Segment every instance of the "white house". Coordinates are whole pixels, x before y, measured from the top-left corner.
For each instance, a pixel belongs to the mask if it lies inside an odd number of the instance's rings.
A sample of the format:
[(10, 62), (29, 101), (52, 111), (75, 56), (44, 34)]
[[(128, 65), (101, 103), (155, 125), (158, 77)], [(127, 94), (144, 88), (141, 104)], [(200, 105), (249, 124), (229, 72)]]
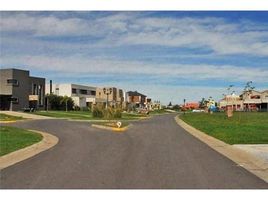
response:
[[(52, 93), (56, 95), (63, 96), (67, 96), (72, 98), (74, 102), (75, 106), (79, 106), (80, 108), (85, 107), (91, 107), (96, 101), (96, 87), (88, 86), (73, 84), (53, 84), (52, 87)], [(49, 94), (50, 92), (50, 84), (46, 84), (46, 94)]]

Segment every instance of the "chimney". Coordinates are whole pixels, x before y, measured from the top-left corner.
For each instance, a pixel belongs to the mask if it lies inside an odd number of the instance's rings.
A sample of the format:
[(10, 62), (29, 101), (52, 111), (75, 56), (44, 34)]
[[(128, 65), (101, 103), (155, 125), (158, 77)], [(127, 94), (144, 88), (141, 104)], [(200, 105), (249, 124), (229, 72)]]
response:
[(52, 80), (50, 80), (50, 94), (52, 94)]

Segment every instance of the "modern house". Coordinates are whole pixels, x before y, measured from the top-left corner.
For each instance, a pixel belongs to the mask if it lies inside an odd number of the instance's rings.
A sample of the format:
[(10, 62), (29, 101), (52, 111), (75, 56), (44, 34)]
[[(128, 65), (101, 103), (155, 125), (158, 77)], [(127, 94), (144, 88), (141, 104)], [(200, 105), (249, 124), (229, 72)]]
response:
[(234, 94), (230, 95), (226, 95), (223, 99), (219, 101), (219, 108), (222, 109), (226, 109), (227, 106), (232, 107), (232, 110), (239, 111), (268, 111), (268, 90), (266, 90), (261, 92), (254, 90), (250, 90), (252, 91), (245, 91), (240, 95), (239, 96)]
[(252, 91), (247, 91), (243, 92), (240, 96), (243, 101), (244, 110), (257, 110), (268, 111), (268, 90), (262, 91), (262, 92), (254, 90), (250, 90)]
[(122, 106), (122, 105), (124, 101), (124, 94), (122, 89), (120, 89), (113, 87), (105, 87), (103, 88), (97, 88), (96, 91), (96, 99), (97, 99), (96, 103), (101, 103), (106, 104), (107, 101), (108, 103), (108, 105), (113, 106)]
[(224, 98), (219, 101), (219, 107), (221, 110), (225, 110), (227, 107), (231, 107), (232, 110), (237, 111), (242, 111), (243, 109), (243, 101), (240, 96), (233, 94), (229, 95), (225, 95)]
[(130, 91), (126, 92), (126, 101), (127, 103), (132, 105), (136, 107), (144, 107), (145, 105), (146, 99), (146, 95), (144, 95), (136, 91)]
[(47, 84), (46, 87), (46, 94), (50, 94), (50, 88), (52, 91), (53, 94), (61, 96), (67, 96), (72, 98), (74, 102), (75, 106), (77, 106), (81, 108), (86, 107), (91, 107), (96, 101), (96, 87), (87, 86), (74, 84), (53, 84), (52, 87), (52, 89), (50, 84)]
[(16, 111), (31, 108), (42, 109), (44, 105), (45, 89), (45, 78), (35, 77), (30, 76), (30, 72), (26, 70), (17, 69), (13, 68), (6, 69), (0, 69), (0, 110), (9, 110)]

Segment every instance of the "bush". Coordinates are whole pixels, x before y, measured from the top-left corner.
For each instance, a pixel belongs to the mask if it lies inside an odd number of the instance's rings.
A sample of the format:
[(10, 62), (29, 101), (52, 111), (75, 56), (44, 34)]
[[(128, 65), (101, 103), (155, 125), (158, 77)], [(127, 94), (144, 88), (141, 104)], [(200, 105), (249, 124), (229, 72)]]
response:
[(95, 118), (103, 118), (104, 117), (103, 108), (99, 106), (95, 106), (93, 109), (92, 116)]
[(122, 110), (120, 109), (109, 107), (107, 109), (100, 106), (95, 106), (92, 113), (93, 117), (98, 118), (112, 119), (121, 118), (122, 116)]

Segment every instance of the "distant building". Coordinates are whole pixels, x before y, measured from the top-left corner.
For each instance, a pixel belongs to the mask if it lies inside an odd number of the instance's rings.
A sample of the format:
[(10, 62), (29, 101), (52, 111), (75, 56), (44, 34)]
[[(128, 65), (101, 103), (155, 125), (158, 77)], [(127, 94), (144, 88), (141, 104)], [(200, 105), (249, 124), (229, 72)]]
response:
[(262, 92), (254, 90), (250, 90), (252, 91), (247, 91), (243, 92), (240, 96), (243, 102), (244, 111), (245, 110), (257, 110), (268, 111), (268, 90), (262, 91)]
[(30, 76), (30, 71), (18, 69), (11, 68), (7, 69), (0, 69), (0, 110), (11, 110), (16, 111), (28, 108), (42, 109), (44, 107), (45, 85), (45, 78), (35, 77)]
[[(72, 98), (74, 102), (74, 105), (80, 107), (80, 108), (87, 107), (91, 107), (96, 101), (96, 87), (81, 85), (73, 84), (67, 83), (69, 84), (53, 84), (52, 87), (52, 93), (59, 96), (67, 96)], [(46, 86), (46, 94), (49, 94), (50, 92), (50, 86), (48, 83)]]
[(240, 95), (239, 96), (234, 94), (230, 95), (226, 95), (224, 98), (219, 101), (219, 108), (222, 109), (226, 109), (227, 105), (228, 106), (232, 108), (232, 110), (239, 111), (268, 111), (268, 90), (266, 90), (261, 92), (254, 90), (250, 90), (252, 91), (245, 91)]
[(184, 108), (187, 109), (198, 109), (199, 107), (199, 103), (197, 102), (189, 102), (185, 103), (185, 104)]
[(113, 87), (105, 87), (103, 88), (97, 88), (96, 91), (96, 98), (98, 99), (97, 103), (102, 103), (106, 104), (106, 101), (108, 101), (108, 105), (113, 106), (122, 106), (122, 105), (124, 101), (124, 94), (122, 89), (120, 89)]
[(225, 110), (227, 107), (231, 107), (233, 109), (231, 110), (238, 111), (242, 111), (243, 109), (243, 101), (240, 96), (233, 94), (229, 95), (225, 95), (224, 98), (219, 101), (219, 105), (218, 106), (221, 110)]
[(127, 103), (132, 105), (136, 107), (144, 107), (145, 105), (146, 99), (146, 95), (140, 93), (136, 91), (128, 91), (126, 94), (126, 101)]

